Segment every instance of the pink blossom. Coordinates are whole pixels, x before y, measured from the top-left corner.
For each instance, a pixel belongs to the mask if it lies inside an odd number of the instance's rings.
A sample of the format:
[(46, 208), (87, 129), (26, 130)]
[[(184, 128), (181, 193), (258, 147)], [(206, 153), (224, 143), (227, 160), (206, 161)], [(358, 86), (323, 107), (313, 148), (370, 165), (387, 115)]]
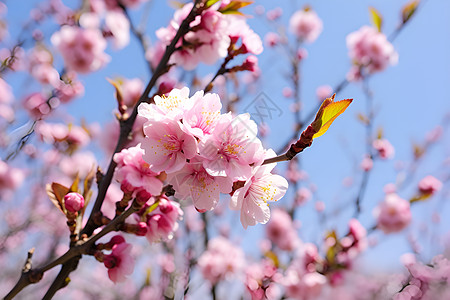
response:
[(296, 231), (291, 218), (289, 214), (283, 210), (279, 209), (275, 209), (272, 214), (272, 216), (266, 227), (266, 234), (268, 239), (273, 242), (276, 246), (282, 250), (289, 251), (296, 249), (300, 242)]
[(92, 152), (88, 151), (80, 152), (82, 151), (77, 151), (76, 153), (70, 156), (65, 156), (60, 160), (59, 167), (60, 171), (70, 178), (78, 174), (80, 178), (85, 178), (88, 173), (91, 169), (97, 165), (97, 162)]
[(296, 205), (303, 205), (308, 201), (311, 199), (312, 195), (311, 191), (308, 189), (304, 187), (298, 189), (296, 193), (295, 199)]
[(234, 180), (245, 180), (250, 177), (252, 170), (250, 165), (258, 161), (262, 161), (263, 152), (261, 143), (257, 136), (257, 127), (255, 122), (251, 120), (249, 114), (242, 114), (232, 118), (231, 114), (222, 115), (211, 134), (199, 143), (200, 156), (205, 159), (203, 163), (208, 173), (213, 176), (227, 176)]
[(242, 65), (239, 67), (243, 70), (254, 72), (257, 70), (258, 70), (258, 59), (256, 56), (250, 55), (246, 57), (246, 58)]
[(384, 139), (376, 139), (378, 140), (374, 140), (372, 144), (375, 150), (377, 150), (378, 154), (381, 159), (389, 159), (394, 157), (395, 151), (394, 147), (392, 146), (388, 140)]
[(200, 91), (188, 100), (192, 103), (192, 107), (184, 113), (182, 121), (186, 126), (187, 130), (197, 137), (201, 139), (206, 136), (211, 134), (220, 118), (220, 112), (222, 105), (219, 97), (217, 94), (209, 93), (203, 95), (203, 91)]
[(215, 284), (222, 280), (230, 279), (243, 269), (245, 262), (245, 258), (242, 249), (234, 245), (224, 237), (216, 237), (208, 242), (207, 250), (198, 258), (198, 266), (204, 278), (213, 284)]
[(105, 21), (106, 29), (111, 35), (113, 39), (113, 44), (116, 49), (121, 49), (128, 45), (130, 40), (130, 24), (126, 16), (119, 10), (115, 11), (110, 11), (106, 13), (105, 17)]
[(307, 273), (303, 275), (296, 270), (290, 269), (286, 273), (284, 279), (283, 277), (282, 283), (285, 287), (287, 296), (291, 298), (298, 299), (313, 299), (317, 297), (321, 294), (323, 288), (327, 282), (327, 278), (323, 275), (316, 272)]
[(51, 85), (52, 87), (56, 87), (58, 86), (60, 82), (59, 78), (60, 76), (58, 72), (52, 65), (48, 64), (39, 64), (32, 68), (31, 73), (32, 76), (43, 85)]
[(178, 203), (171, 201), (166, 198), (160, 197), (158, 207), (152, 212), (147, 216), (147, 239), (150, 243), (159, 241), (164, 240), (169, 240), (173, 238), (173, 233), (178, 229), (178, 225), (177, 220), (183, 215), (183, 211), (180, 208)]
[[(224, 15), (211, 9), (203, 11), (202, 15), (197, 17), (190, 25), (196, 31), (190, 31), (184, 36), (183, 41), (180, 40), (177, 46), (182, 48), (171, 57), (171, 62), (179, 65), (188, 70), (192, 70), (197, 66), (200, 61), (209, 64), (215, 63), (218, 59), (227, 55), (227, 50), (230, 43), (230, 38), (227, 34), (228, 23)], [(168, 27), (157, 30), (156, 35), (163, 44), (168, 45), (175, 35), (181, 23), (185, 18), (193, 7), (193, 3), (188, 3), (179, 10), (175, 12), (174, 16)], [(183, 47), (185, 42), (188, 46)]]
[(11, 87), (4, 79), (0, 78), (0, 103), (3, 103), (8, 104), (12, 102), (14, 98), (12, 89)]
[(119, 79), (120, 85), (120, 89), (122, 96), (124, 104), (128, 107), (132, 107), (136, 104), (144, 90), (144, 86), (142, 80), (138, 78), (129, 79), (125, 78), (121, 79)]
[(377, 227), (381, 229), (385, 233), (391, 233), (400, 231), (410, 224), (412, 216), (409, 202), (401, 198), (395, 193), (391, 193), (386, 195), (385, 200), (381, 202), (374, 212), (377, 219)]
[(95, 29), (85, 29), (78, 27), (65, 25), (57, 32), (52, 35), (51, 41), (55, 47), (59, 50), (63, 57), (67, 68), (82, 73), (87, 73), (96, 71), (105, 65), (109, 61), (109, 57), (104, 52), (106, 47), (106, 43), (100, 31)]
[(192, 159), (197, 153), (198, 146), (195, 138), (180, 121), (168, 120), (163, 120), (161, 121), (150, 121), (144, 124), (144, 132), (146, 136), (142, 143), (142, 147), (144, 150), (144, 160), (150, 164), (150, 169), (155, 172), (159, 172), (164, 171), (168, 174), (182, 169), (186, 163), (186, 159)]
[(269, 21), (274, 21), (278, 19), (282, 16), (283, 12), (282, 8), (281, 7), (277, 7), (271, 10), (267, 11), (266, 16)]
[(200, 158), (195, 157), (179, 171), (169, 175), (167, 180), (172, 184), (176, 192), (175, 197), (179, 199), (187, 200), (188, 199), (192, 200), (194, 205), (197, 210), (202, 212), (214, 209), (219, 201), (220, 193), (224, 193), (227, 194), (231, 192), (233, 183), (230, 178), (218, 176), (215, 177), (210, 175), (205, 169)]
[(59, 148), (59, 150), (71, 150), (83, 147), (87, 145), (91, 141), (89, 134), (86, 129), (78, 126), (72, 125), (67, 125), (59, 123), (52, 123), (40, 122), (36, 127), (36, 131), (39, 137), (46, 143), (51, 144), (63, 143), (66, 149)]
[(240, 38), (241, 42), (241, 46), (237, 51), (241, 54), (249, 53), (257, 55), (261, 54), (263, 50), (263, 45), (261, 39), (248, 25), (245, 18), (235, 15), (228, 15), (227, 18), (228, 18), (229, 26), (227, 29), (227, 33), (231, 38), (232, 43), (236, 43)]
[(317, 212), (323, 212), (325, 210), (326, 206), (324, 202), (322, 201), (316, 201), (315, 204), (315, 208)]
[(1, 160), (0, 161), (0, 191), (9, 190), (13, 190), (19, 187), (23, 181), (25, 177), (25, 172), (20, 169), (14, 168), (10, 166), (5, 162)]
[(367, 156), (365, 156), (360, 165), (361, 169), (367, 172), (371, 170), (373, 166), (373, 161), (371, 157)]
[(51, 109), (50, 105), (47, 102), (47, 100), (45, 96), (40, 93), (33, 93), (25, 98), (23, 102), (24, 107), (33, 118), (37, 120), (42, 118), (50, 113)]
[(79, 211), (83, 208), (85, 203), (84, 198), (81, 194), (74, 192), (73, 192), (66, 194), (64, 197), (64, 205), (67, 210), (68, 211), (72, 213), (78, 212)]
[(134, 190), (143, 189), (152, 195), (159, 195), (162, 190), (163, 184), (156, 176), (159, 174), (154, 172), (149, 168), (149, 164), (143, 160), (144, 151), (139, 145), (127, 149), (123, 149), (121, 152), (114, 155), (114, 160), (117, 164), (116, 174), (116, 178), (120, 183), (131, 185)]
[(396, 185), (393, 183), (390, 183), (386, 184), (383, 188), (383, 190), (385, 194), (396, 193), (397, 189)]
[(274, 47), (280, 43), (280, 36), (276, 33), (272, 32), (268, 32), (265, 36), (264, 40), (265, 40), (266, 45), (267, 45), (270, 47)]
[(434, 177), (434, 176), (429, 175), (425, 177), (419, 182), (418, 186), (420, 193), (427, 195), (432, 195), (438, 191), (442, 188), (442, 182)]
[(151, 66), (155, 69), (159, 63), (165, 52), (166, 46), (163, 42), (159, 41), (158, 40), (155, 44), (148, 48), (148, 49), (145, 54), (145, 56), (146, 60), (150, 62)]
[(113, 283), (121, 282), (125, 281), (128, 275), (130, 275), (133, 273), (135, 261), (131, 255), (131, 244), (124, 242), (115, 244), (112, 248), (112, 252), (104, 257), (104, 264), (107, 269), (108, 267), (108, 276)]
[(13, 95), (11, 86), (9, 86), (1, 77), (0, 80), (0, 116), (9, 122), (12, 122), (14, 119), (14, 111), (10, 105), (13, 100), (14, 96)]
[[(241, 210), (240, 219), (241, 223), (246, 230), (248, 225), (252, 226), (258, 223), (266, 224), (270, 217), (269, 202), (277, 201), (283, 197), (288, 187), (288, 183), (286, 179), (279, 175), (270, 174), (276, 164), (268, 164), (259, 167), (255, 167), (250, 178), (245, 183), (243, 187), (236, 190), (231, 198), (230, 207), (232, 210)], [(275, 153), (271, 150), (268, 150), (267, 156), (274, 157)]]
[(285, 98), (291, 98), (293, 95), (293, 90), (289, 87), (285, 87), (282, 89), (282, 93)]
[(260, 262), (249, 266), (246, 269), (246, 274), (245, 283), (247, 290), (250, 294), (252, 300), (271, 299), (278, 299), (281, 293), (277, 288), (276, 282), (280, 281), (281, 274), (277, 272), (277, 267), (275, 267), (272, 261), (267, 259), (265, 259)]
[(328, 85), (320, 85), (316, 90), (317, 99), (320, 101), (322, 101), (331, 96), (333, 91), (332, 87)]
[(323, 25), (321, 20), (314, 11), (309, 9), (307, 10), (300, 10), (294, 13), (291, 17), (289, 22), (290, 30), (298, 39), (311, 43), (315, 41), (321, 32)]
[[(193, 101), (189, 97), (189, 88), (185, 87), (181, 89), (174, 89), (166, 96), (155, 96), (154, 99), (155, 104), (151, 104), (143, 103), (138, 107), (138, 111), (139, 115), (149, 120), (164, 120), (162, 119), (176, 120), (181, 119), (183, 115), (186, 111), (192, 107)], [(196, 99), (195, 95), (191, 98)]]
[(67, 71), (63, 76), (62, 81), (59, 81), (59, 85), (55, 89), (55, 93), (60, 101), (63, 103), (66, 103), (77, 97), (83, 96), (84, 92), (84, 87), (82, 83), (76, 78), (76, 73), (72, 71)]
[(351, 243), (352, 248), (356, 250), (358, 253), (364, 251), (367, 247), (368, 244), (367, 239), (367, 232), (366, 230), (357, 219), (351, 219), (348, 224), (349, 228), (349, 236), (350, 236), (352, 240), (352, 245)]
[[(393, 46), (387, 39), (385, 35), (377, 30), (375, 27), (363, 26), (361, 29), (348, 35), (346, 40), (349, 51), (349, 55), (353, 63), (358, 67), (362, 67), (367, 68), (368, 73), (372, 73), (384, 70), (387, 66), (396, 64), (398, 60), (398, 56)], [(354, 78), (358, 80), (358, 77)]]

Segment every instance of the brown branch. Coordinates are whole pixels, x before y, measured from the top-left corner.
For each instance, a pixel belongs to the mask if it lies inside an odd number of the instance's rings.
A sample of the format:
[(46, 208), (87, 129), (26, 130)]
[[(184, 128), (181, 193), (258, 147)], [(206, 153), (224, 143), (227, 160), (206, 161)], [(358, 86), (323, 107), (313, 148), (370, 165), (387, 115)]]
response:
[[(30, 252), (35, 250), (33, 249), (29, 251), (27, 262), (22, 272), (20, 279), (8, 295), (4, 299), (6, 300), (11, 299), (24, 288), (30, 284), (39, 282), (42, 278), (45, 272), (63, 263), (63, 266), (57, 278), (59, 284), (63, 284), (71, 271), (67, 273), (70, 269), (69, 266), (72, 268), (77, 266), (79, 260), (83, 254), (88, 254), (95, 242), (110, 232), (116, 231), (119, 225), (128, 217), (133, 213), (139, 210), (138, 205), (133, 205), (119, 216), (114, 219), (97, 234), (86, 240), (79, 241), (63, 255), (39, 268), (33, 269), (31, 267), (31, 259)], [(49, 289), (47, 293), (50, 300), (58, 289)]]

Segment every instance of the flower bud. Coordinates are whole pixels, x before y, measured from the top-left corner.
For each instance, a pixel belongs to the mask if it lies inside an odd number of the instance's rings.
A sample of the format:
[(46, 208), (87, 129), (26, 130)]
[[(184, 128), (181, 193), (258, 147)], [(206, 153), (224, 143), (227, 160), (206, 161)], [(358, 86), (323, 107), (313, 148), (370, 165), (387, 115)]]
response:
[(66, 194), (64, 197), (64, 204), (67, 211), (74, 213), (80, 211), (84, 206), (84, 199), (82, 195), (78, 193), (74, 192), (73, 192)]

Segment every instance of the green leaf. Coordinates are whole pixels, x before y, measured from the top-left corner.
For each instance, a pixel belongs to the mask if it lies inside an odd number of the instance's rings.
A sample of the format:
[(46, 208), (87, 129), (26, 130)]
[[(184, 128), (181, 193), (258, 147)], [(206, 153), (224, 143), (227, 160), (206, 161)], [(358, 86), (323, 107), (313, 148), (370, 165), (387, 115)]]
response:
[(353, 100), (354, 99), (347, 99), (336, 102), (334, 102), (335, 94), (330, 98), (325, 99), (320, 107), (315, 119), (311, 125), (316, 133), (314, 134), (313, 139), (318, 137), (324, 134), (328, 130), (330, 126), (338, 116), (344, 112)]
[(206, 8), (208, 8), (217, 3), (218, 2), (220, 1), (218, 0), (208, 0), (206, 3)]
[(369, 7), (370, 17), (371, 21), (375, 28), (377, 28), (378, 31), (381, 32), (381, 30), (383, 19), (380, 13), (373, 7)]
[(402, 18), (402, 22), (403, 24), (409, 21), (409, 20), (413, 15), (415, 13), (420, 2), (420, 0), (412, 0), (403, 7), (401, 13)]
[(238, 14), (243, 15), (242, 13), (238, 12), (239, 9), (249, 5), (253, 3), (253, 1), (237, 0), (233, 0), (235, 1), (232, 1), (226, 6), (218, 10), (222, 13), (225, 14)]

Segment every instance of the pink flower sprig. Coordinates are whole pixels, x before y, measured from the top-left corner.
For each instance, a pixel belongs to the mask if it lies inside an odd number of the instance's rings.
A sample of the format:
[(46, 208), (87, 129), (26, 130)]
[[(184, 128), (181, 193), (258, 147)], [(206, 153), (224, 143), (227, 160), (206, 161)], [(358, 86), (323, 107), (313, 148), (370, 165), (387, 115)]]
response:
[(133, 271), (135, 262), (131, 254), (131, 244), (125, 242), (124, 238), (120, 236), (114, 236), (110, 243), (113, 242), (112, 248), (112, 252), (108, 255), (104, 255), (103, 260), (104, 265), (108, 270), (108, 276), (113, 283), (121, 282), (125, 281), (128, 275), (131, 275)]

